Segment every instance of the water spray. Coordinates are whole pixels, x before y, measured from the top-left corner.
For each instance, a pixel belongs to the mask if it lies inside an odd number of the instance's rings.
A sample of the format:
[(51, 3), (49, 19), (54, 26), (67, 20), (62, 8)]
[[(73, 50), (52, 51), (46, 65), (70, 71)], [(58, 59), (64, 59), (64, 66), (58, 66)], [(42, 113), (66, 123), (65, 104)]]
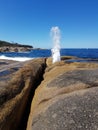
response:
[(51, 49), (52, 55), (52, 61), (53, 63), (58, 62), (61, 60), (60, 55), (60, 40), (61, 36), (60, 35), (60, 31), (59, 27), (55, 26), (57, 27), (52, 27), (51, 30), (51, 34), (53, 42), (53, 48)]

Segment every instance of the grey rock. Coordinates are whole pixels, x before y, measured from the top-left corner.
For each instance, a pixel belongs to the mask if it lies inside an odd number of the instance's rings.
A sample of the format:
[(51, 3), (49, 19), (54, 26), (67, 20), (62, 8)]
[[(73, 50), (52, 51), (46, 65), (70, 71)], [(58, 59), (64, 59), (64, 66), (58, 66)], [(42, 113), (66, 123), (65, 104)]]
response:
[(49, 106), (45, 112), (44, 113), (40, 113), (37, 118), (34, 119), (32, 123), (32, 130), (87, 130), (98, 130), (98, 88), (94, 88), (87, 90), (83, 90), (71, 93), (72, 94), (67, 95), (63, 95), (59, 98), (58, 98), (56, 102)]
[(59, 76), (53, 80), (48, 84), (47, 83), (47, 87), (57, 87), (61, 88), (62, 87), (66, 87), (73, 84), (83, 83), (89, 86), (89, 87), (93, 87), (98, 86), (98, 69), (93, 69), (89, 70), (75, 70), (70, 72), (64, 73)]
[(98, 130), (98, 64), (92, 63), (68, 63), (58, 62), (60, 63), (52, 64), (54, 65), (48, 64), (48, 69), (45, 71), (44, 78), (43, 82), (39, 85), (35, 92), (35, 93), (34, 97), (32, 101), (30, 114), (27, 127), (27, 130)]

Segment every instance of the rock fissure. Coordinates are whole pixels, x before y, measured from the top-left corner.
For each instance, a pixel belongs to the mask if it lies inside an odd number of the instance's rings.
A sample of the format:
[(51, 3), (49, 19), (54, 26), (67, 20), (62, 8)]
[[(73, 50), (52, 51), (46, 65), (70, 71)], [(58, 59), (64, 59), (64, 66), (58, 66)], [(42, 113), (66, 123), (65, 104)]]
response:
[(46, 61), (45, 64), (42, 65), (42, 69), (41, 73), (40, 70), (38, 71), (36, 77), (35, 76), (35, 80), (33, 80), (32, 84), (31, 82), (31, 91), (30, 91), (27, 103), (24, 113), (22, 117), (21, 122), (18, 128), (18, 129), (25, 130), (26, 130), (28, 118), (29, 116), (31, 105), (31, 103), (33, 99), (36, 88), (40, 85), (43, 80), (43, 76), (45, 72), (46, 66)]
[[(50, 129), (57, 130), (71, 130), (69, 129), (77, 130), (75, 129), (83, 130), (87, 129), (92, 130), (97, 130), (98, 126), (98, 113), (98, 108), (97, 110), (98, 102), (98, 65), (93, 64), (89, 63), (82, 64), (80, 63), (72, 63), (68, 65), (66, 63), (64, 64), (61, 62), (51, 65), (48, 61), (50, 60), (47, 61), (48, 66), (45, 72), (44, 76), (44, 80), (38, 87), (34, 96), (29, 117), (27, 128), (27, 130), (52, 130)], [(62, 67), (61, 64), (61, 63), (62, 63)]]
[[(3, 76), (3, 73), (1, 78), (0, 76), (0, 86), (1, 99), (1, 103), (3, 99), (3, 104), (0, 108), (0, 130), (12, 130), (10, 129), (17, 130), (51, 130), (49, 129), (58, 130), (71, 130), (69, 129), (78, 130), (84, 130), (88, 128), (90, 130), (97, 130), (98, 126), (98, 108), (97, 110), (98, 102), (98, 65), (88, 63), (84, 64), (79, 64), (74, 63), (68, 64), (62, 62), (51, 64), (43, 58), (39, 58), (26, 62), (19, 70), (15, 69), (17, 72), (9, 74)], [(4, 89), (3, 93), (7, 91), (8, 96), (1, 92)], [(7, 63), (8, 69), (10, 69), (9, 63)], [(11, 67), (15, 68), (17, 66), (11, 65)], [(7, 82), (6, 84), (5, 80), (8, 76)], [(6, 86), (9, 88), (5, 91)], [(5, 68), (4, 70), (6, 70), (6, 66)], [(2, 66), (1, 69), (2, 72)]]
[[(8, 83), (10, 84), (6, 84), (5, 80), (1, 80), (0, 83), (0, 88), (2, 91), (1, 98), (0, 97), (1, 105), (3, 102), (3, 104), (0, 108), (0, 130), (12, 130), (10, 129), (16, 130), (20, 130), (18, 129), (24, 130), (26, 129), (28, 118), (30, 111), (31, 102), (33, 98), (35, 90), (41, 82), (43, 80), (43, 76), (46, 66), (46, 62), (45, 58), (41, 58), (43, 59), (36, 59), (26, 62), (18, 71), (17, 69), (17, 72), (13, 74), (13, 77), (10, 77), (12, 76), (8, 74), (7, 76), (9, 76)], [(3, 77), (5, 78), (5, 74)], [(3, 86), (3, 87), (1, 86), (2, 84)], [(5, 95), (6, 93), (7, 95), (7, 96)], [(4, 99), (1, 99), (2, 97)], [(12, 65), (11, 66), (12, 68)], [(10, 66), (9, 67), (10, 69)]]

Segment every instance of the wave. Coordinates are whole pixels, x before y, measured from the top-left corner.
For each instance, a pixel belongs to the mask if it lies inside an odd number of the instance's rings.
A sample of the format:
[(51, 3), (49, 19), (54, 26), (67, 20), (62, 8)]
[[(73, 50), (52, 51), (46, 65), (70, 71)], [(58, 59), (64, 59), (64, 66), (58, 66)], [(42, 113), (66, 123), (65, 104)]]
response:
[(35, 58), (22, 57), (9, 57), (2, 55), (1, 54), (0, 59), (10, 60), (19, 61), (21, 62), (31, 60)]

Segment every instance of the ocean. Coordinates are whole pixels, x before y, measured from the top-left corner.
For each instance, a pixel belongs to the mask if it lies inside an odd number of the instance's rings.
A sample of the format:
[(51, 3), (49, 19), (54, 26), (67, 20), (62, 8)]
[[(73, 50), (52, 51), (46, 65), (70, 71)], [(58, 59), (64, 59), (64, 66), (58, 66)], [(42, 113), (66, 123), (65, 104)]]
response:
[[(0, 59), (14, 60), (19, 61), (24, 61), (36, 58), (47, 57), (51, 57), (51, 50), (49, 49), (35, 49), (37, 50), (33, 50), (29, 52), (6, 52), (0, 53)], [(61, 49), (60, 52), (61, 56), (75, 56), (81, 58), (83, 58), (88, 59), (86, 58), (94, 59), (98, 59), (98, 49)]]

